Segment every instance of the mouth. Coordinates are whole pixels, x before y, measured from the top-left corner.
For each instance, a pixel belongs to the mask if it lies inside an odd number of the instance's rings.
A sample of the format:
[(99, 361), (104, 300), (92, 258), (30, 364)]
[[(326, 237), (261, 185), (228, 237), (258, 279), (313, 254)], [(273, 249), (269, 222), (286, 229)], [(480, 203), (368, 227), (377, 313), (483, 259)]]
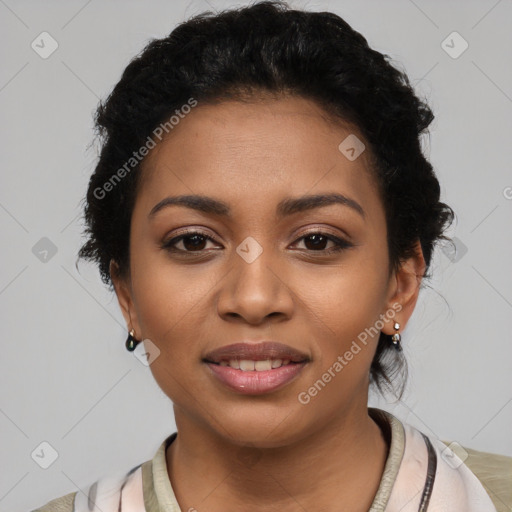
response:
[(268, 359), (260, 360), (240, 359), (242, 360), (234, 359), (222, 360), (218, 363), (207, 361), (213, 364), (226, 367), (228, 366), (234, 369), (238, 369), (242, 371), (255, 371), (259, 372), (263, 371), (267, 371), (289, 365), (290, 364), (300, 364), (296, 362), (293, 362), (289, 359)]
[[(288, 345), (271, 341), (266, 341), (257, 343), (243, 342), (227, 345), (210, 352), (203, 358), (203, 361), (216, 364), (227, 363), (230, 365), (232, 361), (248, 361), (261, 362), (268, 361), (273, 362), (282, 361), (286, 361), (294, 363), (301, 363), (310, 360), (308, 355)], [(253, 370), (258, 369), (249, 367), (246, 370)], [(282, 366), (280, 364), (275, 367)]]
[(203, 359), (210, 369), (212, 375), (224, 385), (238, 393), (255, 395), (269, 393), (280, 389), (294, 380), (297, 376), (310, 361), (310, 357), (289, 346), (275, 342), (263, 342), (258, 344), (238, 343), (226, 346), (209, 353)]

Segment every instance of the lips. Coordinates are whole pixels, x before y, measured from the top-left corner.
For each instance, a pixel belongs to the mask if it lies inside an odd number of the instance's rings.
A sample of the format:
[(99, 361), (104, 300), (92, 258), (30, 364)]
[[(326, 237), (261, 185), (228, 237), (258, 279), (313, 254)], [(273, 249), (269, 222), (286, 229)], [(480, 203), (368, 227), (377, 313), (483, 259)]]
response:
[(267, 341), (255, 344), (249, 343), (238, 343), (222, 347), (207, 354), (202, 360), (210, 369), (212, 376), (233, 391), (243, 394), (253, 395), (270, 393), (283, 387), (292, 381), (299, 375), (310, 360), (307, 355), (287, 345), (275, 342)]
[(298, 363), (309, 361), (310, 358), (305, 354), (287, 345), (281, 343), (268, 341), (255, 344), (251, 343), (237, 343), (225, 346), (208, 353), (202, 360), (206, 362), (219, 364), (223, 361), (228, 362), (232, 360), (244, 360), (257, 361), (276, 360), (280, 359), (284, 361), (288, 360), (289, 362)]

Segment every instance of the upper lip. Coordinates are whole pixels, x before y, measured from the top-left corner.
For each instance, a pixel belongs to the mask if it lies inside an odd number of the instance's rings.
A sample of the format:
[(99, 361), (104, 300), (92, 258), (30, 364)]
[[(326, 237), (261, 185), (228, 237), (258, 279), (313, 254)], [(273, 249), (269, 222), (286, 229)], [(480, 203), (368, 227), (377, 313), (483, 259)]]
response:
[(256, 361), (272, 359), (288, 359), (292, 362), (301, 362), (308, 361), (309, 357), (305, 354), (287, 345), (272, 341), (266, 341), (257, 343), (242, 342), (227, 345), (214, 350), (205, 355), (203, 360), (207, 362), (219, 363), (221, 361), (228, 361), (233, 359), (240, 360), (252, 360)]

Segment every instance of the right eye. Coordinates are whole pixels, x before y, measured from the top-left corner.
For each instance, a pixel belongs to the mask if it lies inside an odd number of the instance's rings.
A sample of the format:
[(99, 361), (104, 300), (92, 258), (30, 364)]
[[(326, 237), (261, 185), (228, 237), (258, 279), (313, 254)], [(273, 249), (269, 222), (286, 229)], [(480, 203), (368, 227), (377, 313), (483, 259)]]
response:
[[(192, 253), (190, 252), (199, 253), (206, 249), (204, 249), (204, 245), (209, 241), (216, 243), (213, 238), (200, 231), (187, 231), (166, 241), (164, 241), (161, 247), (171, 252)], [(182, 248), (175, 247), (180, 243), (182, 243)]]

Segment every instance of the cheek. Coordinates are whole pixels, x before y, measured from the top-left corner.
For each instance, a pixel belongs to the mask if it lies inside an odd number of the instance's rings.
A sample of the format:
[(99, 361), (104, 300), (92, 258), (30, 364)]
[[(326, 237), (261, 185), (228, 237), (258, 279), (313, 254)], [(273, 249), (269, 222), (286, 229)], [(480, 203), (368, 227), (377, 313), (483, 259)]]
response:
[(370, 255), (365, 255), (361, 249), (355, 256), (342, 265), (331, 267), (323, 277), (317, 274), (315, 278), (316, 283), (305, 282), (303, 286), (304, 301), (311, 306), (333, 333), (341, 335), (351, 333), (357, 335), (360, 330), (374, 323), (380, 314), (386, 295), (386, 277), (382, 268), (373, 261)]
[(196, 282), (190, 281), (186, 282), (180, 278), (180, 273), (169, 265), (164, 264), (158, 251), (151, 252), (136, 249), (132, 252), (131, 271), (132, 288), (136, 313), (142, 336), (152, 341), (160, 351), (159, 358), (151, 364), (152, 370), (165, 366), (173, 367), (182, 364), (183, 352), (179, 347), (189, 346), (193, 339), (186, 331), (190, 326), (190, 316), (200, 299), (197, 295), (199, 290)]
[(315, 299), (316, 303), (311, 309), (311, 319), (319, 318), (322, 322), (316, 322), (319, 327), (316, 335), (312, 330), (315, 363), (310, 374), (304, 383), (297, 397), (300, 403), (307, 407), (319, 421), (340, 413), (351, 403), (353, 398), (366, 392), (369, 382), (369, 373), (379, 337), (379, 330), (372, 329), (380, 315), (382, 305), (378, 276), (372, 281), (367, 282), (368, 274), (359, 276), (355, 273), (331, 279), (321, 295)]
[[(208, 292), (215, 285), (215, 278), (209, 265), (204, 263), (196, 265), (172, 261), (166, 250), (156, 247), (157, 241), (149, 240), (147, 235), (139, 234), (138, 238), (142, 242), (137, 246), (133, 244), (131, 256), (131, 270), (133, 293), (135, 298), (137, 314), (145, 336), (149, 337), (153, 336), (158, 343), (166, 343), (168, 337), (172, 339), (178, 336), (179, 332), (187, 328), (197, 329), (195, 318), (207, 296)], [(133, 239), (137, 239), (137, 233), (134, 233)], [(194, 316), (194, 321), (189, 320)]]
[(191, 396), (201, 396), (203, 383), (195, 377), (199, 363), (202, 349), (202, 335), (206, 321), (206, 300), (208, 289), (212, 287), (211, 278), (200, 279), (196, 272), (195, 277), (187, 272), (181, 272), (169, 265), (151, 264), (146, 260), (146, 265), (137, 265), (135, 260), (133, 267), (138, 269), (132, 275), (132, 283), (138, 319), (144, 338), (150, 339), (160, 351), (150, 366), (154, 379), (165, 394), (176, 404), (181, 404), (186, 407)]
[[(304, 303), (308, 305), (309, 313), (312, 320), (316, 320), (317, 330), (311, 332), (315, 338), (316, 358), (319, 364), (315, 372), (317, 378), (330, 369), (338, 377), (331, 380), (339, 383), (347, 379), (355, 383), (365, 381), (376, 349), (381, 325), (375, 325), (380, 316), (385, 295), (386, 277), (382, 268), (375, 264), (373, 255), (359, 251), (356, 258), (351, 259), (349, 264), (330, 269), (328, 278), (322, 280), (319, 287), (315, 288), (316, 292), (312, 293), (312, 287), (304, 283)], [(344, 368), (340, 371), (340, 363)], [(336, 384), (328, 387), (336, 388)], [(344, 361), (338, 360), (339, 355)], [(338, 364), (333, 368), (337, 360)]]

